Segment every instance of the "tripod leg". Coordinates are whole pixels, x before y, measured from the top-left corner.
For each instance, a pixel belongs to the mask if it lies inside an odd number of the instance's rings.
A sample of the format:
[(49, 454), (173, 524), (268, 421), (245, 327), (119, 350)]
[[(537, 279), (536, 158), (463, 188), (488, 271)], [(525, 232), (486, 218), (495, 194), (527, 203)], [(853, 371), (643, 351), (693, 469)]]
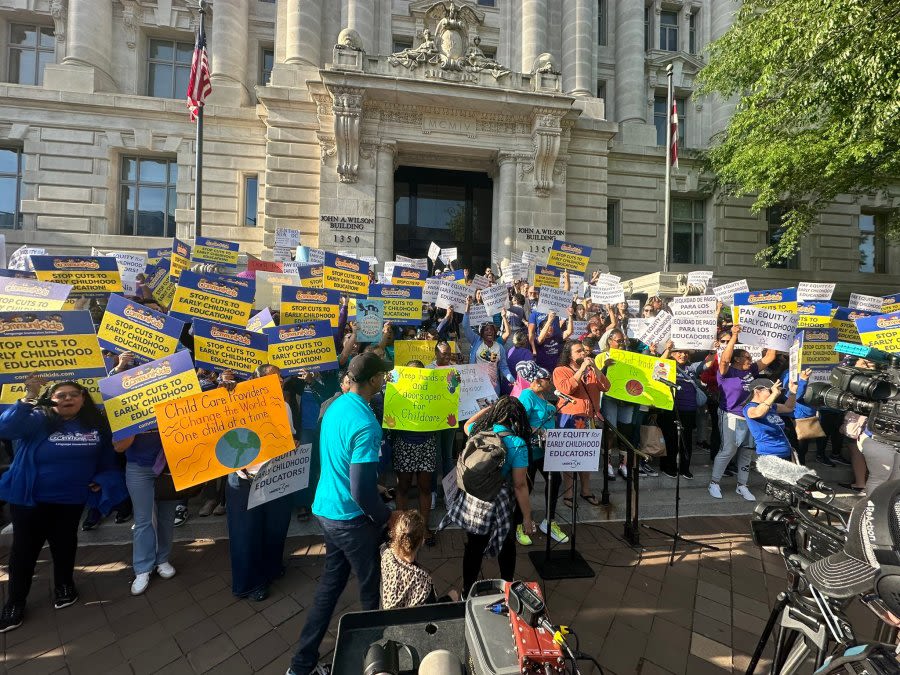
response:
[(761, 635), (748, 666), (745, 675), (754, 675), (756, 667), (774, 628), (775, 625), (788, 601), (788, 597), (784, 592), (778, 595), (778, 601), (771, 611), (765, 627)]

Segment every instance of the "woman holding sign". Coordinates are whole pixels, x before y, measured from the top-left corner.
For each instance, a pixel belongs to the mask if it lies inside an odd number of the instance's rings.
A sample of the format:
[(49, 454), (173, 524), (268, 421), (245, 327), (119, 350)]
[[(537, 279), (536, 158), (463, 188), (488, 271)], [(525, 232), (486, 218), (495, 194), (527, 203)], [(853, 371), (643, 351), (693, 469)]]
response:
[(6, 409), (0, 416), (0, 437), (19, 441), (12, 464), (0, 480), (0, 499), (9, 502), (13, 526), (13, 540), (9, 558), (9, 579), (6, 604), (0, 613), (0, 633), (19, 628), (23, 621), (26, 599), (32, 583), (36, 562), (45, 542), (49, 543), (54, 564), (55, 610), (67, 607), (79, 600), (73, 577), (79, 521), (90, 491), (97, 491), (105, 473), (117, 470), (109, 426), (82, 385), (71, 381), (56, 383), (39, 397), (44, 380), (36, 375), (25, 380), (26, 397)]

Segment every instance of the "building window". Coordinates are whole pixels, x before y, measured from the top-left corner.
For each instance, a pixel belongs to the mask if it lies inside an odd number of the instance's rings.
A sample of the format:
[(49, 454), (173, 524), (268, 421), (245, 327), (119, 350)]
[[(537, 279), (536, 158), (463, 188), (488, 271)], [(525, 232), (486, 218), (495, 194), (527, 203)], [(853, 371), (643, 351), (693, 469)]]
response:
[[(657, 145), (665, 147), (666, 143), (667, 127), (667, 96), (657, 96), (654, 100), (654, 124), (656, 128), (657, 136)], [(676, 98), (678, 113), (678, 144), (681, 149), (685, 144), (686, 122), (685, 109), (686, 111), (685, 99), (680, 98)]]
[(193, 43), (169, 40), (151, 39), (149, 46), (148, 79), (148, 96), (175, 99), (185, 98), (187, 90), (193, 53)]
[(413, 47), (413, 39), (405, 37), (396, 37), (396, 35), (393, 39), (392, 48), (392, 53), (397, 53), (402, 51)]
[(621, 232), (620, 225), (620, 202), (617, 200), (607, 200), (607, 247), (620, 245), (620, 236)]
[(478, 0), (477, 4), (481, 6), (490, 7), (495, 7), (496, 5), (496, 0)]
[(704, 264), (705, 202), (700, 200), (674, 199), (672, 203), (671, 263), (697, 264)]
[(608, 44), (607, 39), (608, 11), (607, 0), (598, 0), (598, 45), (605, 46)]
[(644, 47), (645, 51), (649, 51), (651, 47), (650, 37), (651, 33), (650, 29), (651, 25), (651, 10), (649, 6), (645, 6), (644, 17)]
[[(783, 220), (790, 211), (790, 207), (783, 205), (777, 205), (766, 209), (767, 227), (767, 246), (776, 246), (783, 236), (785, 229), (783, 225)], [(791, 257), (785, 260), (771, 261), (769, 267), (776, 269), (799, 269), (799, 253), (795, 252)]]
[(176, 187), (178, 174), (177, 161), (173, 159), (153, 158), (123, 157), (120, 184), (120, 230), (122, 234), (142, 236), (169, 237), (175, 236)]
[(254, 227), (257, 225), (258, 213), (258, 175), (247, 175), (244, 179), (244, 220), (243, 225), (247, 227)]
[(53, 28), (33, 25), (10, 24), (8, 55), (8, 82), (25, 85), (42, 85), (44, 68), (47, 64), (55, 62), (55, 46), (56, 42)]
[(678, 16), (677, 12), (669, 11), (662, 11), (660, 14), (659, 39), (659, 49), (669, 51), (678, 51)]
[(262, 47), (260, 54), (260, 65), (259, 84), (263, 86), (268, 85), (271, 75), (274, 62), (274, 50), (270, 47)]
[(886, 239), (885, 234), (886, 226), (884, 214), (872, 213), (861, 213), (859, 217), (859, 271), (865, 273), (886, 273)]
[(697, 12), (694, 12), (689, 15), (688, 32), (689, 41), (688, 50), (691, 55), (697, 54), (696, 26), (697, 24)]
[(596, 97), (600, 99), (606, 99), (607, 87), (605, 80), (597, 80), (596, 87)]
[(21, 150), (13, 148), (0, 148), (0, 228), (7, 229), (21, 228), (22, 216), (20, 209), (21, 197), (21, 185), (23, 169), (23, 156)]

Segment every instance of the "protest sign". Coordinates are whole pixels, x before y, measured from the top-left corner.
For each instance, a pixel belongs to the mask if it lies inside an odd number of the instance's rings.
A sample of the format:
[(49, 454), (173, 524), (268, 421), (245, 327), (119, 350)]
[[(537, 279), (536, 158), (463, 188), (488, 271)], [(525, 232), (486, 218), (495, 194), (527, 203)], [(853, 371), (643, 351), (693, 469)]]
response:
[[(312, 265), (323, 265), (325, 260), (325, 250), (302, 245), (296, 247), (296, 260), (300, 263)], [(355, 258), (355, 256), (350, 255), (346, 257), (350, 257)]]
[(439, 258), (445, 265), (449, 265), (457, 259), (458, 255), (458, 251), (457, 247), (450, 247), (446, 248), (441, 248), (438, 255)]
[(851, 343), (861, 343), (861, 338), (856, 325), (855, 320), (877, 315), (875, 313), (843, 307), (838, 307), (832, 316), (831, 327), (836, 328), (838, 332), (838, 340)]
[(539, 266), (535, 268), (533, 285), (537, 288), (559, 288), (561, 283), (561, 274), (559, 269), (546, 266)]
[(500, 312), (509, 305), (509, 293), (506, 287), (502, 285), (495, 285), (482, 290), (481, 295), (482, 300), (487, 315), (492, 316)]
[(384, 301), (379, 299), (368, 298), (364, 300), (357, 300), (356, 305), (356, 310), (357, 340), (364, 343), (376, 343), (381, 341), (384, 324)]
[(451, 279), (442, 278), (440, 287), (435, 304), (439, 308), (447, 309), (452, 308), (460, 313), (464, 311), (469, 293), (468, 287), (458, 284)]
[(834, 349), (838, 339), (836, 329), (828, 328), (813, 328), (798, 331), (795, 343), (798, 347), (799, 369), (819, 367), (824, 367), (829, 370), (840, 363), (840, 355)]
[(436, 431), (457, 426), (460, 391), (460, 382), (458, 373), (453, 369), (412, 368), (400, 366), (394, 369), (387, 380), (384, 398), (383, 427), (388, 429), (424, 432)]
[(129, 351), (134, 353), (138, 362), (152, 361), (174, 353), (178, 347), (181, 334), (185, 324), (177, 318), (158, 312), (140, 304), (128, 300), (117, 294), (111, 294), (109, 301), (97, 332), (97, 338), (102, 348), (118, 353)]
[(481, 290), (486, 288), (490, 286), (490, 282), (485, 276), (476, 274), (473, 278), (471, 283), (471, 287), (476, 290)]
[(254, 307), (274, 309), (280, 306), (282, 294), (282, 289), (286, 286), (304, 286), (303, 281), (300, 276), (295, 274), (258, 271), (256, 275), (256, 279), (254, 299)]
[(548, 257), (548, 265), (584, 274), (589, 263), (592, 250), (591, 247), (572, 243), (560, 240), (553, 240)]
[(503, 270), (501, 279), (505, 283), (513, 283), (519, 280), (527, 280), (529, 275), (530, 268), (529, 264), (517, 262), (509, 262)]
[(89, 312), (85, 311), (38, 311), (25, 313), (17, 312), (0, 312), (0, 384), (24, 381), (32, 372), (57, 380), (74, 380), (106, 376), (106, 367)]
[(833, 283), (823, 283), (799, 282), (797, 288), (797, 297), (799, 302), (814, 301), (830, 301), (837, 284)]
[[(74, 381), (84, 387), (93, 401), (99, 408), (103, 409), (103, 398), (99, 388), (99, 383), (102, 378), (65, 378), (49, 377), (43, 387), (50, 387), (59, 382), (70, 381)], [(21, 399), (27, 396), (26, 388), (24, 382), (14, 382), (0, 385), (0, 410), (7, 406), (12, 405)]]
[(628, 308), (628, 312), (634, 317), (639, 316), (641, 309), (641, 304), (639, 299), (629, 299), (625, 302), (627, 302)]
[(670, 339), (674, 344), (674, 349), (700, 350), (705, 351), (714, 348), (717, 332), (717, 320), (715, 315), (699, 315), (684, 314), (675, 316), (672, 321)]
[(547, 429), (546, 434), (546, 441), (544, 457), (543, 470), (556, 472), (583, 471), (593, 472), (599, 469), (602, 452), (601, 446), (603, 429)]
[(674, 317), (685, 316), (692, 316), (696, 317), (707, 316), (716, 317), (717, 298), (713, 295), (702, 295), (700, 296), (681, 296), (673, 298), (669, 304), (672, 313)]
[(111, 293), (123, 292), (120, 270), (115, 259), (101, 256), (44, 256), (32, 255), (31, 259), (37, 280), (62, 284), (71, 285), (70, 298), (79, 297), (104, 297)]
[(872, 296), (854, 293), (851, 293), (848, 305), (850, 309), (856, 309), (871, 312), (879, 315), (883, 310), (884, 300), (882, 297)]
[(151, 248), (147, 250), (147, 265), (156, 265), (163, 259), (169, 260), (171, 258), (172, 250), (170, 247), (163, 247), (159, 248)]
[(295, 493), (308, 487), (310, 478), (311, 466), (312, 442), (301, 445), (285, 454), (270, 460), (262, 465), (254, 477), (250, 487), (247, 504), (248, 510), (267, 502)]
[(714, 287), (713, 292), (717, 299), (727, 306), (735, 305), (734, 298), (737, 293), (745, 293), (749, 292), (749, 287), (746, 279), (736, 281)]
[(163, 258), (157, 265), (147, 278), (147, 285), (151, 292), (153, 298), (161, 307), (168, 308), (171, 304), (175, 293), (176, 283), (170, 274), (170, 262)]
[(21, 270), (15, 270), (0, 268), (0, 278), (21, 279), (27, 279), (36, 281), (35, 273)]
[(881, 311), (883, 313), (892, 313), (896, 311), (900, 311), (900, 294), (895, 294), (891, 295), (887, 295), (883, 297), (883, 303)]
[(435, 303), (437, 300), (441, 285), (441, 279), (438, 277), (429, 277), (426, 282), (423, 288), (423, 302), (431, 303)]
[(180, 276), (170, 310), (171, 315), (186, 321), (198, 318), (234, 325), (241, 327), (245, 326), (251, 314), (255, 289), (247, 288), (240, 284), (220, 278), (212, 279), (206, 276), (185, 270)]
[(284, 273), (284, 268), (283, 263), (278, 261), (267, 261), (256, 257), (251, 254), (247, 254), (247, 270), (251, 272), (265, 272)]
[(572, 320), (573, 327), (572, 332), (572, 337), (577, 337), (583, 335), (587, 332), (588, 322), (587, 320)]
[(799, 318), (798, 323), (798, 328), (823, 327), (829, 327), (831, 323), (832, 313), (832, 306), (831, 302), (824, 302), (804, 301), (798, 303), (797, 313)]
[(738, 321), (741, 328), (740, 339), (745, 343), (788, 353), (793, 343), (797, 328), (798, 320), (797, 314), (775, 310), (759, 306), (740, 306)]
[(163, 447), (176, 490), (180, 490), (209, 481), (244, 467), (270, 460), (296, 448), (278, 375), (271, 375), (240, 383), (232, 391), (220, 388), (157, 404), (155, 412)]
[(144, 272), (148, 263), (148, 256), (142, 253), (135, 253), (120, 251), (108, 251), (104, 252), (92, 247), (92, 256), (100, 256), (111, 257), (115, 259), (119, 268), (122, 279), (135, 279), (137, 275)]
[(655, 318), (629, 318), (627, 325), (627, 337), (639, 340), (639, 341), (644, 342), (643, 337), (647, 329), (653, 322)]
[(368, 275), (369, 267), (368, 263), (355, 259), (337, 255), (326, 251), (324, 260), (322, 277), (324, 289), (337, 290), (351, 295), (364, 296), (368, 295), (369, 279)]
[(21, 279), (6, 277), (0, 277), (0, 311), (60, 311), (65, 304), (72, 286), (68, 284), (62, 284), (26, 279)]
[(248, 376), (260, 365), (266, 363), (267, 355), (267, 339), (265, 334), (231, 326), (221, 325), (198, 319), (193, 322), (195, 365), (198, 367), (221, 370), (230, 369), (239, 375)]
[(442, 478), (441, 482), (443, 487), (446, 504), (452, 504), (456, 501), (459, 490), (457, 478), (457, 471), (455, 466)]
[(855, 319), (855, 324), (859, 334), (861, 343), (869, 347), (873, 347), (889, 353), (900, 353), (900, 312), (892, 313)]
[(401, 255), (396, 255), (395, 258), (396, 264), (407, 267), (410, 267), (427, 271), (429, 269), (427, 258), (412, 258)]
[(496, 401), (497, 395), (491, 383), (490, 365), (479, 363), (440, 368), (439, 370), (455, 370), (460, 376), (459, 410), (457, 416), (458, 420), (463, 421), (467, 420), (473, 416), (480, 410)]
[(184, 350), (162, 358), (113, 375), (100, 381), (100, 389), (103, 396), (107, 415), (113, 434), (114, 441), (157, 428), (154, 414), (154, 406), (162, 402), (198, 393), (201, 389), (190, 353)]
[[(672, 391), (668, 386), (658, 380), (664, 380), (675, 383), (676, 362), (669, 359), (665, 360), (646, 355), (615, 349), (611, 349), (608, 356), (615, 362), (607, 369), (607, 376), (611, 384), (608, 395), (618, 400), (653, 406), (665, 410), (671, 410), (674, 405)], [(601, 354), (596, 357), (596, 365), (600, 368), (604, 367), (605, 355)]]
[(492, 323), (492, 318), (487, 313), (483, 304), (479, 304), (475, 303), (469, 308), (468, 315), (469, 322), (474, 330), (478, 331), (480, 326), (488, 323)]
[(618, 282), (601, 282), (597, 285), (593, 285), (589, 286), (592, 303), (603, 306), (610, 305), (614, 305), (625, 301), (625, 296), (623, 286)]
[(311, 371), (324, 371), (337, 369), (338, 365), (332, 326), (328, 321), (314, 321), (268, 328), (263, 331), (268, 339), (268, 363), (280, 368), (282, 376), (287, 377), (297, 374), (302, 370)]
[(251, 317), (246, 326), (246, 329), (252, 332), (262, 333), (264, 329), (276, 325), (270, 309), (266, 308)]
[(47, 251), (43, 248), (22, 246), (12, 253), (8, 263), (7, 268), (11, 270), (28, 271), (33, 271), (33, 265), (31, 261), (31, 255), (37, 256), (46, 255)]
[(671, 339), (672, 316), (666, 312), (659, 312), (653, 319), (644, 331), (643, 335), (638, 339), (646, 345), (656, 345), (657, 353), (660, 354), (664, 351), (666, 343)]
[(186, 243), (178, 239), (174, 239), (170, 259), (170, 273), (175, 282), (179, 279), (182, 272), (190, 269), (191, 247)]
[(609, 283), (621, 283), (621, 277), (612, 274), (607, 272), (599, 274), (598, 280), (598, 284)]
[(563, 317), (567, 316), (567, 311), (572, 307), (573, 294), (569, 291), (559, 288), (547, 286), (541, 288), (539, 299), (536, 309), (537, 313), (546, 313), (555, 312), (558, 316)]
[(239, 243), (229, 241), (197, 236), (191, 252), (191, 260), (195, 262), (213, 264), (221, 267), (236, 268), (238, 263), (239, 251)]
[(688, 273), (687, 278), (687, 285), (690, 287), (697, 287), (705, 290), (708, 286), (714, 274), (712, 271), (693, 271)]
[(424, 287), (428, 275), (427, 271), (414, 268), (398, 266), (394, 266), (390, 276), (392, 285), (403, 286), (409, 286)]
[(785, 289), (774, 289), (741, 293), (736, 293), (734, 297), (734, 306), (755, 306), (787, 313), (793, 313), (797, 311), (798, 304), (796, 288), (787, 288)]
[(422, 320), (422, 288), (408, 286), (376, 285), (369, 286), (369, 298), (382, 300), (384, 305), (383, 310), (383, 319), (397, 325), (411, 325), (418, 326)]
[(284, 228), (276, 228), (273, 252), (273, 256), (276, 261), (284, 262), (291, 259), (291, 254), (297, 247), (300, 243), (301, 234), (299, 230)]
[(434, 262), (439, 257), (441, 249), (436, 243), (432, 241), (429, 246), (427, 255), (428, 259)]
[(339, 291), (321, 289), (307, 288), (296, 286), (282, 286), (280, 307), (281, 317), (281, 323), (286, 324), (298, 323), (302, 321), (317, 321), (324, 320), (329, 321), (332, 328), (336, 328), (339, 324), (341, 295)]
[[(437, 342), (436, 340), (397, 340), (394, 345), (394, 351), (395, 363), (405, 365), (411, 361), (420, 361), (427, 366), (435, 360), (435, 349)], [(456, 343), (452, 341), (448, 343), (454, 353), (457, 351)]]

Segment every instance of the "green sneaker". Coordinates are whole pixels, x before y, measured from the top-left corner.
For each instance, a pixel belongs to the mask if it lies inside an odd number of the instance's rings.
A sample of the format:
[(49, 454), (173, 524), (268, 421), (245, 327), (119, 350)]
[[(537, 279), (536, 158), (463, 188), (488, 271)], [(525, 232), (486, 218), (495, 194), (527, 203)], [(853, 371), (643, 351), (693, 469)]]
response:
[[(559, 543), (565, 543), (569, 541), (567, 534), (559, 527), (556, 521), (552, 521), (550, 524), (550, 530), (552, 538)], [(541, 522), (539, 527), (542, 533), (547, 534), (547, 520), (545, 519)]]
[(519, 544), (523, 546), (532, 546), (532, 540), (529, 535), (526, 534), (522, 525), (518, 525), (516, 529), (516, 539)]

